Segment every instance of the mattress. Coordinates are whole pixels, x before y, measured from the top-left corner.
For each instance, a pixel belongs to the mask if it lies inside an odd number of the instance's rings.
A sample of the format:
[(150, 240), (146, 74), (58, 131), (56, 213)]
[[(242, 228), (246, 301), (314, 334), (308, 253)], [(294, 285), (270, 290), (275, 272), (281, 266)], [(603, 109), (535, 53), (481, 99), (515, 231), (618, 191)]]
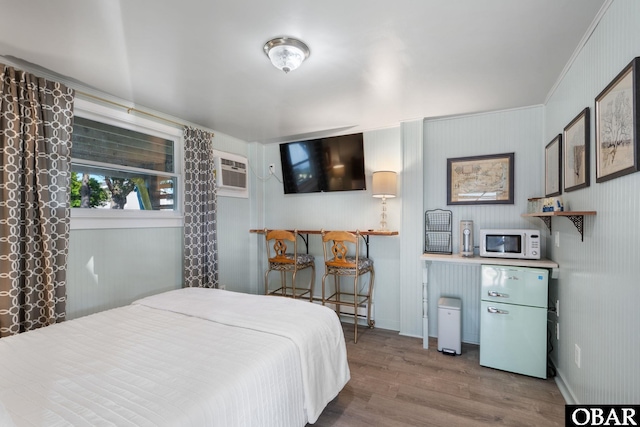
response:
[(213, 289), (186, 288), (141, 299), (130, 305), (10, 337), (0, 339), (0, 426), (39, 426), (300, 426), (315, 422), (327, 403), (337, 396), (350, 377), (342, 328), (336, 314), (328, 308), (300, 300), (243, 294)]

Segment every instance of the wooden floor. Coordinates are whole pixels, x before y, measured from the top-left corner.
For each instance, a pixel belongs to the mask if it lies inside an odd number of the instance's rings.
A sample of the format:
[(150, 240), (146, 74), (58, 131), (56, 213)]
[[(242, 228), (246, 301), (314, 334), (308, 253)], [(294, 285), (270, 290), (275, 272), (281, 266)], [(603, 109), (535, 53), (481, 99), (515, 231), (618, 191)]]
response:
[(353, 326), (344, 324), (351, 379), (336, 399), (330, 402), (314, 426), (448, 426), (563, 426), (565, 402), (553, 379), (544, 380), (479, 366), (479, 346), (462, 343), (462, 355), (450, 356), (437, 352), (437, 339), (431, 339), (429, 351), (422, 349), (422, 339), (400, 336), (397, 332), (378, 329), (359, 328), (358, 344), (353, 344)]

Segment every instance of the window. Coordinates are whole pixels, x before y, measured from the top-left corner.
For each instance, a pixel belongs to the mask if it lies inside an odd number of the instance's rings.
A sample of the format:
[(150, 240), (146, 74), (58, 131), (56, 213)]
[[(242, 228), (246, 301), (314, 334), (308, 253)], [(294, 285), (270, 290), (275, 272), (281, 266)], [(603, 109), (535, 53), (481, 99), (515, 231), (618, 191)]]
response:
[[(109, 228), (115, 226), (134, 227), (181, 226), (181, 167), (178, 147), (182, 141), (182, 130), (168, 127), (164, 125), (81, 101), (76, 107), (73, 135), (70, 196), (72, 211), (72, 228)], [(166, 226), (148, 219), (169, 220)]]

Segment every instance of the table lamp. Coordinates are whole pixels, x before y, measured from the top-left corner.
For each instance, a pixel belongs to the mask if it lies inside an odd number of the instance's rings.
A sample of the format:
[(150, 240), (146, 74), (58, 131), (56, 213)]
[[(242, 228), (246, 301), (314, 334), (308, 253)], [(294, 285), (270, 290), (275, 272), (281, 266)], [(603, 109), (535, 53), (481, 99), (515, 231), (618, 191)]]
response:
[(372, 183), (373, 197), (378, 198), (382, 198), (382, 209), (380, 225), (382, 232), (387, 230), (386, 198), (391, 198), (396, 197), (397, 191), (397, 176), (396, 172), (390, 171), (375, 171), (373, 175)]

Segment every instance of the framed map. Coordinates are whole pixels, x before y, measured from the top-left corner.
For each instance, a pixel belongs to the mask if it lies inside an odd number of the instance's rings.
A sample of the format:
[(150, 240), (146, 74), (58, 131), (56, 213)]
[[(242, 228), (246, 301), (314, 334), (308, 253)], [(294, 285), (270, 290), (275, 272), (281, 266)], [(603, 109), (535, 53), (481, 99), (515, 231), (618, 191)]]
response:
[(514, 204), (514, 153), (468, 157), (447, 159), (447, 205), (473, 204)]

